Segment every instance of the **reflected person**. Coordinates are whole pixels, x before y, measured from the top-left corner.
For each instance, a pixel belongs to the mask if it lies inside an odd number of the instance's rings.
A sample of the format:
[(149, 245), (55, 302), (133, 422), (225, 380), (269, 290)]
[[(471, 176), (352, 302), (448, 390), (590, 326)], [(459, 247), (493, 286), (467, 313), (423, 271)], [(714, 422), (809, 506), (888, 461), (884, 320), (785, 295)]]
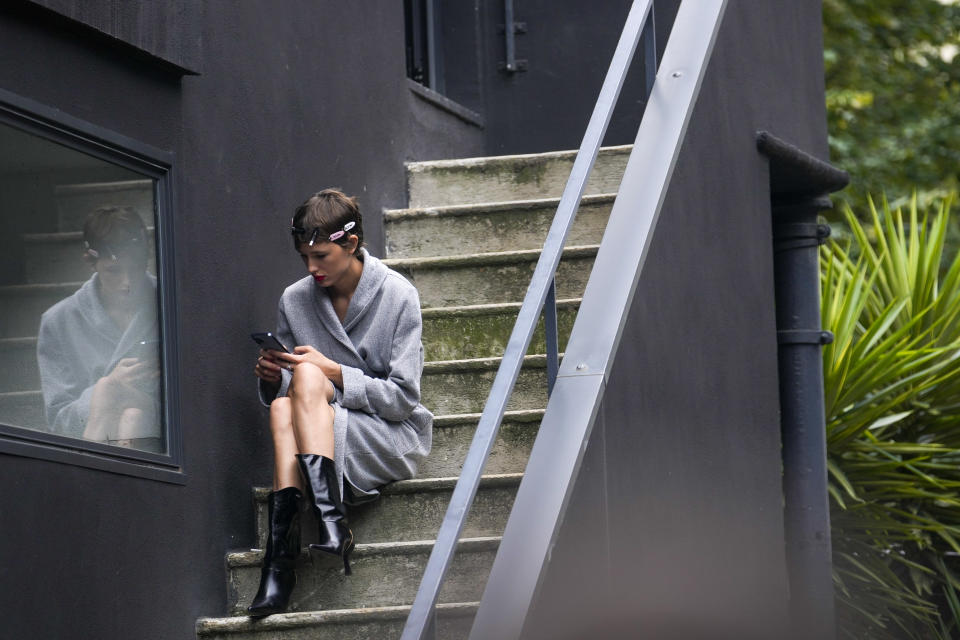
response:
[(160, 421), (159, 392), (160, 378), (156, 278), (147, 272), (149, 249), (147, 232), (140, 217), (133, 208), (105, 206), (93, 211), (86, 219), (83, 231), (84, 258), (94, 273), (74, 294), (51, 307), (41, 316), (37, 353), (47, 421), (51, 430), (60, 434), (156, 452), (164, 451)]

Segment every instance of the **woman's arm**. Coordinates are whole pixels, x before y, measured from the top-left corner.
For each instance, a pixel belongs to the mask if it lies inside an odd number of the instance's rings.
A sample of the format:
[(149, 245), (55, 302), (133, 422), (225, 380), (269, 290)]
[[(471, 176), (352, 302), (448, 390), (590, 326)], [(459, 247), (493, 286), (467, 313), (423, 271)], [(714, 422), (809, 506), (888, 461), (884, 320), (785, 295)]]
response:
[[(291, 376), (290, 372), (282, 367), (283, 363), (264, 350), (260, 350), (255, 372), (258, 378), (258, 392), (262, 404), (269, 406), (275, 398), (286, 396)], [(293, 338), (286, 315), (283, 297), (281, 297), (278, 305), (276, 334), (279, 341), (288, 348), (293, 342)], [(279, 370), (274, 367), (280, 366)]]
[(422, 323), (418, 299), (415, 292), (406, 298), (399, 311), (391, 342), (387, 375), (383, 379), (365, 375), (359, 368), (341, 365), (343, 397), (341, 403), (344, 407), (378, 415), (386, 420), (399, 421), (406, 419), (420, 403), (420, 379), (422, 374), (424, 357), (421, 339)]
[(89, 413), (83, 435), (84, 439), (100, 441), (116, 438), (121, 418), (124, 412), (131, 409), (143, 411), (149, 410), (158, 399), (158, 393), (151, 393), (143, 388), (146, 382), (158, 382), (160, 374), (158, 364), (131, 358), (125, 358), (120, 360), (110, 373), (100, 378), (92, 387), (93, 391), (89, 404)]
[(116, 429), (118, 417), (124, 409), (144, 406), (158, 399), (158, 387), (154, 387), (160, 375), (158, 362), (128, 357), (121, 359), (112, 370), (98, 379), (93, 378), (93, 369), (70, 340), (62, 340), (64, 332), (42, 319), (38, 337), (37, 355), (46, 414), (51, 430), (68, 436), (100, 441), (106, 440), (111, 431)]
[(51, 326), (46, 318), (42, 318), (38, 334), (37, 357), (46, 415), (49, 427), (52, 431), (73, 437), (82, 437), (90, 409), (90, 404), (96, 380), (88, 380), (78, 363), (79, 357), (71, 350), (67, 349), (61, 340), (62, 332)]
[[(293, 366), (305, 362), (309, 362), (319, 367), (337, 388), (342, 390), (340, 402), (343, 407), (377, 415), (392, 422), (407, 419), (420, 402), (420, 381), (423, 365), (423, 351), (421, 341), (422, 323), (417, 296), (414, 290), (401, 304), (394, 321), (390, 338), (384, 338), (385, 348), (389, 350), (387, 372), (384, 378), (368, 376), (359, 368), (337, 363), (311, 346), (299, 345), (294, 350), (294, 354), (278, 354), (278, 362)], [(390, 321), (385, 318), (383, 325)]]

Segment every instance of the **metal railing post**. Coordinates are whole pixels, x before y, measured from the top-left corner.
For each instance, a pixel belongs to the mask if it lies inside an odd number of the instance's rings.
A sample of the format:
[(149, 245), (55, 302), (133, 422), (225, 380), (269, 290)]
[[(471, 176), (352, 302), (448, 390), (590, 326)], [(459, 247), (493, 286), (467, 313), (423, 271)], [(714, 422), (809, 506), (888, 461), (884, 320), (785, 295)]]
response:
[(553, 390), (559, 370), (558, 323), (556, 301), (556, 284), (555, 278), (550, 281), (544, 308), (544, 321), (547, 369), (547, 391), (548, 399)]
[(645, 91), (644, 101), (648, 101), (655, 81), (658, 63), (657, 57), (656, 34), (656, 26), (655, 11), (651, 10), (650, 15), (645, 25), (642, 37), (644, 57), (644, 69)]

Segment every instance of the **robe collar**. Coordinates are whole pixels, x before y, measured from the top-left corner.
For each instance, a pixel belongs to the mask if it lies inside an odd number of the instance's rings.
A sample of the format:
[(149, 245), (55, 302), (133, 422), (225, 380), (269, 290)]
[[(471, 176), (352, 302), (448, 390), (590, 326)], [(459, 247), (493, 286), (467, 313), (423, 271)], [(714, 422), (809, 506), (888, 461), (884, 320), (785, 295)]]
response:
[(360, 248), (363, 255), (363, 270), (356, 289), (350, 301), (343, 323), (339, 320), (333, 307), (331, 299), (323, 287), (315, 285), (314, 294), (315, 308), (321, 320), (331, 334), (341, 343), (356, 354), (356, 350), (347, 333), (361, 320), (370, 304), (376, 297), (388, 273), (388, 268), (378, 259), (370, 255), (365, 248)]
[[(144, 305), (135, 314), (126, 330), (121, 330), (106, 311), (99, 293), (98, 274), (94, 273), (92, 277), (86, 281), (76, 293), (78, 310), (89, 326), (112, 342), (117, 343), (111, 358), (111, 367), (133, 349), (135, 343), (145, 336), (156, 333), (157, 319), (157, 305)], [(151, 288), (156, 292), (156, 278), (147, 273)]]

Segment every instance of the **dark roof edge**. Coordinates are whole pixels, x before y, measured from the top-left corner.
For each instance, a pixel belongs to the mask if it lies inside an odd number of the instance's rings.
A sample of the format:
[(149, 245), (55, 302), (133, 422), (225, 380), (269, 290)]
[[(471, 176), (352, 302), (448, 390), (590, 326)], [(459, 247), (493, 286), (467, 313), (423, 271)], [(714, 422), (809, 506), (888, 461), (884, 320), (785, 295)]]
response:
[(92, 24), (32, 0), (16, 0), (4, 7), (9, 13), (20, 14), (23, 18), (70, 30), (89, 38), (93, 41), (128, 52), (132, 57), (143, 61), (160, 70), (177, 76), (200, 75), (200, 71), (192, 65), (188, 67), (181, 61), (177, 61), (167, 56), (163, 56), (101, 29)]

